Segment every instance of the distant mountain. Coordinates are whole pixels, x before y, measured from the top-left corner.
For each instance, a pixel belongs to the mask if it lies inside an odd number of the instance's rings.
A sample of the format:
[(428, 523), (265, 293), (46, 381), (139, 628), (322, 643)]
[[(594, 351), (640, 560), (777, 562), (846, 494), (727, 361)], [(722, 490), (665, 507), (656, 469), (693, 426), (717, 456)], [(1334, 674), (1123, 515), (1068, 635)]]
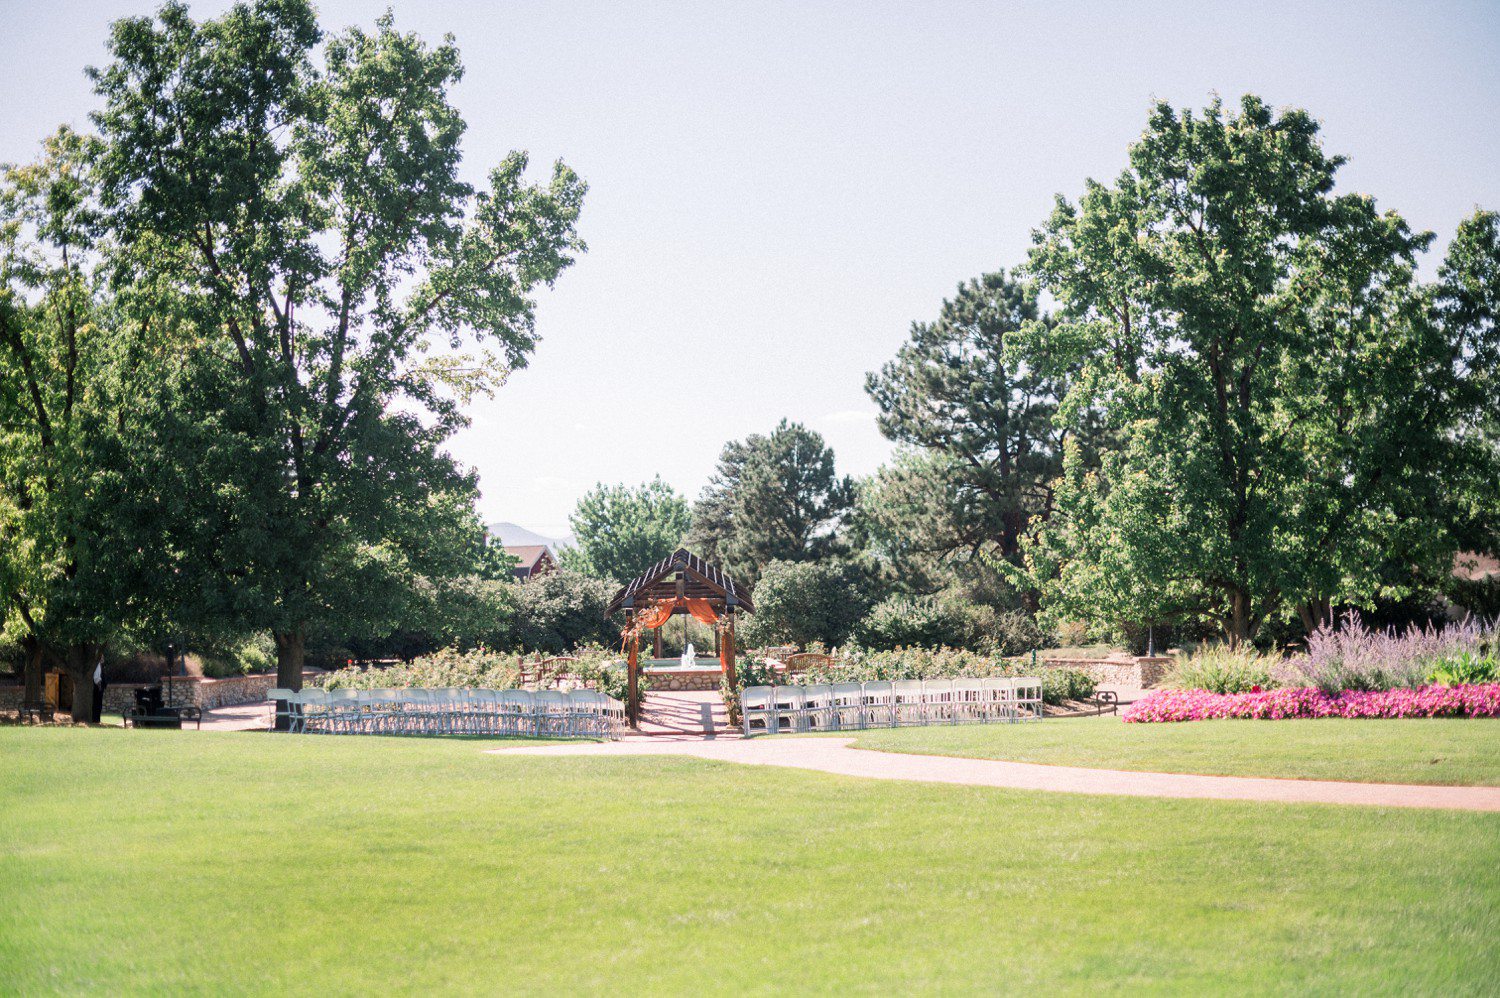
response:
[(503, 522), (486, 525), (490, 535), (503, 546), (548, 545), (556, 555), (566, 549), (575, 546), (575, 541), (571, 534), (556, 538), (542, 535), (513, 523)]

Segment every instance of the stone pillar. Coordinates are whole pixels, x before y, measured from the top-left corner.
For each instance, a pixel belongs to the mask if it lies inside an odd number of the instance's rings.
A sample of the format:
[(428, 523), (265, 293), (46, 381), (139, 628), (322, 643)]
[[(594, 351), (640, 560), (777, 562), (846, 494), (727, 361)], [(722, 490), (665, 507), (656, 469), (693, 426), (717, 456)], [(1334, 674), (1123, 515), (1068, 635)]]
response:
[(1144, 688), (1151, 687), (1157, 684), (1171, 668), (1173, 661), (1172, 656), (1159, 655), (1157, 656), (1139, 656), (1134, 659), (1140, 678), (1140, 686)]

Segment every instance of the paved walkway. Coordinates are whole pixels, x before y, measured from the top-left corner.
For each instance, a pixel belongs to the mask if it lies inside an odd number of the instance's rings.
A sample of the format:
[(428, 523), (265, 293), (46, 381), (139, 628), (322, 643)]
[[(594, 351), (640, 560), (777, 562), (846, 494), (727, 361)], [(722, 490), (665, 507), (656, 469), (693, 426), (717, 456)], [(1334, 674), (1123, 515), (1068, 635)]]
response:
[(1319, 803), (1487, 811), (1500, 811), (1500, 788), (1454, 787), (1193, 775), (1108, 770), (882, 752), (850, 748), (852, 738), (775, 736), (750, 739), (722, 735), (717, 738), (630, 738), (622, 742), (527, 746), (488, 750), (498, 754), (581, 756), (676, 755), (745, 764), (790, 767), (858, 777), (1090, 794), (1300, 803)]
[(727, 729), (727, 717), (721, 694), (716, 691), (647, 692), (644, 699), (640, 729), (640, 734), (673, 737), (713, 738)]

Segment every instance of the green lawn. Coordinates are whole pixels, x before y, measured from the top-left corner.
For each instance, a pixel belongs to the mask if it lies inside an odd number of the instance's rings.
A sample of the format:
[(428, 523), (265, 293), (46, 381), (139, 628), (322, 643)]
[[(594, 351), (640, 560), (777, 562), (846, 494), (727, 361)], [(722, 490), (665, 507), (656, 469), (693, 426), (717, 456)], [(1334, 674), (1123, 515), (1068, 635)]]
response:
[(1111, 715), (1095, 718), (1052, 719), (1039, 724), (912, 728), (862, 732), (855, 745), (879, 750), (1131, 770), (1381, 782), (1500, 786), (1500, 722), (1490, 719), (1351, 720), (1337, 719), (1271, 721), (1229, 720), (1180, 723), (1126, 724)]
[(480, 742), (160, 732), (25, 730), (0, 730), (0, 993), (464, 991), (545, 993), (1112, 990), (1491, 993), (1500, 968), (1500, 815), (1097, 797), (885, 782), (678, 758), (556, 759), (483, 755)]

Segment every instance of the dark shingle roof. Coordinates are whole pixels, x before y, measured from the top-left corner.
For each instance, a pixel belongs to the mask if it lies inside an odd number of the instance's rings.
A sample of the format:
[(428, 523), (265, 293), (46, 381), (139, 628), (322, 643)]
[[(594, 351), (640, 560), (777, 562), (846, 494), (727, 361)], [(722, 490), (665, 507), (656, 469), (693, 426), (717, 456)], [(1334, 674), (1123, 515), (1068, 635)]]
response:
[(708, 563), (685, 549), (680, 549), (650, 568), (620, 589), (607, 607), (606, 615), (611, 615), (626, 607), (650, 600), (667, 599), (677, 596), (677, 578), (680, 572), (683, 576), (683, 594), (689, 597), (710, 599), (718, 607), (732, 605), (747, 612), (755, 612), (749, 592), (741, 588), (717, 566)]

